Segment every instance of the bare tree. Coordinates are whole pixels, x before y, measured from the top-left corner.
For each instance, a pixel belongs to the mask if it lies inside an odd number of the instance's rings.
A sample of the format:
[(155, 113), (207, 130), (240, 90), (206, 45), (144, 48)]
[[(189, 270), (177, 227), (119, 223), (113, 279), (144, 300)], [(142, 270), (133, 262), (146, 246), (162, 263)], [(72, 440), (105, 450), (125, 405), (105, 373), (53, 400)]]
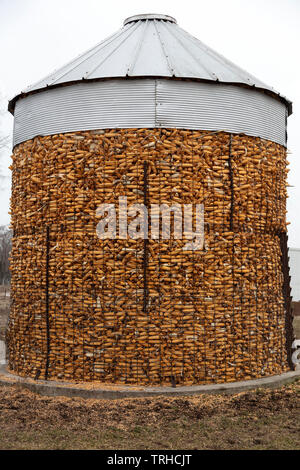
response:
[[(7, 110), (7, 105), (8, 101), (0, 91), (0, 192), (6, 193), (6, 196), (10, 185), (10, 175), (8, 170), (9, 164), (9, 158), (11, 147), (11, 136), (10, 125), (9, 121), (12, 117)], [(5, 204), (2, 203), (1, 209), (5, 211)], [(3, 194), (0, 194), (0, 198), (3, 199)]]
[[(9, 134), (7, 123), (8, 119), (7, 105), (7, 101), (0, 91), (0, 192), (4, 193), (0, 195), (2, 201), (0, 209), (1, 210), (5, 211), (5, 202), (3, 206), (3, 197), (5, 193), (7, 193), (9, 186), (9, 178), (7, 168), (7, 158), (9, 154), (11, 145), (11, 137)], [(9, 261), (9, 257), (11, 249), (11, 243), (12, 233), (7, 226), (0, 226), (0, 284), (7, 284), (10, 282)]]
[(1, 226), (0, 229), (0, 284), (9, 284), (10, 280), (9, 261), (9, 257), (11, 249), (12, 231), (5, 226)]
[(5, 119), (6, 113), (7, 115), (6, 105), (6, 101), (0, 91), (0, 153), (4, 150), (8, 150), (9, 149), (10, 141), (10, 136), (3, 132), (3, 123)]
[(0, 148), (1, 150), (5, 148), (8, 148), (9, 146), (9, 136), (3, 135), (5, 136), (1, 135), (3, 136), (0, 135)]

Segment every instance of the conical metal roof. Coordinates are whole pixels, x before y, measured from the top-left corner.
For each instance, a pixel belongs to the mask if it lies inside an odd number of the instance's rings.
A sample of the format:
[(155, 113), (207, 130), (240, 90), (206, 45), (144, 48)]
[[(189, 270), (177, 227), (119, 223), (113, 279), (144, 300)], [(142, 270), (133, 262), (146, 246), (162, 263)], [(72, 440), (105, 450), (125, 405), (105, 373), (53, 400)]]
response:
[(169, 77), (245, 85), (261, 89), (278, 96), (286, 103), (291, 114), (291, 102), (267, 85), (231, 62), (179, 27), (175, 19), (169, 16), (156, 14), (137, 15), (126, 19), (122, 28), (114, 34), (42, 80), (29, 87), (11, 101), (9, 108), (13, 112), (15, 101), (22, 95), (49, 87), (86, 80), (91, 80), (109, 78), (148, 77)]

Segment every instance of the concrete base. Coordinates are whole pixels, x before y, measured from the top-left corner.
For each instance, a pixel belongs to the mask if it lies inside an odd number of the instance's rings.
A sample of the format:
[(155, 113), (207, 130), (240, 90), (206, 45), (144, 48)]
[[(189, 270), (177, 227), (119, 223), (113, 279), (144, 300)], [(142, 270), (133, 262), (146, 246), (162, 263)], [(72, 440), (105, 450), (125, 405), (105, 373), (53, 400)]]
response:
[(18, 386), (22, 388), (27, 389), (39, 394), (49, 396), (56, 396), (77, 397), (95, 399), (116, 399), (146, 397), (168, 396), (172, 397), (205, 394), (233, 394), (248, 390), (260, 388), (277, 388), (281, 386), (292, 382), (300, 378), (300, 369), (279, 375), (254, 380), (250, 380), (225, 384), (184, 386), (172, 387), (162, 386), (142, 387), (125, 385), (90, 383), (73, 383), (54, 381), (34, 380), (29, 378), (25, 378), (12, 374), (7, 371), (6, 367), (2, 365), (0, 368), (0, 385)]

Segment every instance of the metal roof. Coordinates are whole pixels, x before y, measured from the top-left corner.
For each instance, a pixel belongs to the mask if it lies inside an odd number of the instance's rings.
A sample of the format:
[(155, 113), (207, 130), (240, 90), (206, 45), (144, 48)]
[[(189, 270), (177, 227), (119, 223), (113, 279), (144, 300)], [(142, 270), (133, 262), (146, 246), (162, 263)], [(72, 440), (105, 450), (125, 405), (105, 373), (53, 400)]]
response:
[(9, 103), (9, 110), (13, 112), (16, 100), (23, 95), (52, 86), (58, 86), (73, 82), (109, 78), (163, 77), (191, 79), (245, 85), (264, 90), (277, 96), (287, 104), (290, 114), (292, 110), (292, 103), (273, 89), (231, 62), (179, 27), (175, 19), (166, 15), (150, 14), (132, 16), (124, 21), (124, 25), (120, 30), (91, 49), (38, 82), (26, 89)]

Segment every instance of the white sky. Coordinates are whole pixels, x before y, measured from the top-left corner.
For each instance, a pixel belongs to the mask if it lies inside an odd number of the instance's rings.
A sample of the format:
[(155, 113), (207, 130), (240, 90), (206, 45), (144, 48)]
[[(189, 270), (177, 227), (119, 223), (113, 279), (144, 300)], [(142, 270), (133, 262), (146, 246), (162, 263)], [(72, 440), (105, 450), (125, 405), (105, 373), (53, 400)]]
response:
[[(294, 113), (288, 121), (290, 174), (289, 184), (295, 186), (289, 189), (288, 215), (290, 247), (300, 247), (300, 222), (299, 213), (300, 191), (300, 140), (299, 136), (300, 116), (300, 89), (299, 85), (300, 67), (299, 53), (300, 47), (300, 0), (157, 0), (112, 0), (108, 1), (90, 0), (0, 0), (0, 92), (7, 98), (11, 98), (27, 86), (39, 80), (119, 29), (127, 16), (143, 13), (159, 13), (168, 14), (176, 18), (180, 26), (261, 80), (272, 86), (294, 102)], [(0, 161), (2, 169), (8, 177), (4, 180), (0, 178), (0, 225), (8, 223), (10, 173), (8, 169), (10, 162), (9, 151), (3, 153)], [(0, 132), (12, 132), (12, 119), (8, 114), (0, 124)]]

